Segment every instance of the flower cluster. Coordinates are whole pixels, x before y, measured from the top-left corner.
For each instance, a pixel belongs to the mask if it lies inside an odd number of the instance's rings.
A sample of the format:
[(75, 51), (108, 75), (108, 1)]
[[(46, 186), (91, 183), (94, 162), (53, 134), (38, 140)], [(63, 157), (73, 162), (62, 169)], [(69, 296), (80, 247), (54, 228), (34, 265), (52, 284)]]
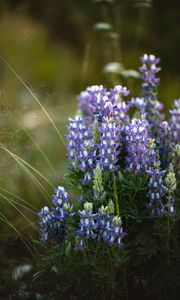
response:
[[(128, 89), (120, 85), (108, 89), (101, 85), (89, 87), (79, 95), (79, 115), (69, 119), (67, 141), (68, 157), (70, 161), (68, 176), (75, 187), (80, 193), (79, 201), (73, 205), (67, 192), (63, 187), (58, 187), (53, 198), (53, 208), (44, 207), (39, 214), (41, 219), (40, 226), (43, 241), (54, 240), (58, 245), (67, 240), (69, 229), (74, 239), (75, 249), (85, 248), (91, 242), (101, 242), (119, 247), (123, 247), (122, 239), (126, 234), (123, 229), (122, 220), (126, 219), (128, 212), (131, 219), (131, 207), (125, 210), (126, 203), (132, 203), (130, 197), (136, 197), (136, 193), (140, 190), (140, 197), (143, 193), (144, 208), (147, 214), (162, 216), (167, 215), (171, 217), (175, 215), (175, 203), (177, 180), (180, 173), (180, 100), (175, 100), (174, 105), (170, 112), (171, 116), (168, 121), (164, 121), (160, 112), (163, 106), (157, 99), (157, 88), (160, 81), (156, 74), (161, 70), (158, 66), (159, 60), (154, 55), (143, 55), (141, 59), (142, 96), (127, 101), (123, 99), (129, 95)], [(132, 190), (136, 192), (132, 196)]]
[(79, 100), (79, 108), (82, 112), (85, 118), (89, 119), (93, 122), (96, 119), (101, 120), (103, 117), (110, 116), (114, 118), (118, 118), (118, 120), (124, 120), (129, 107), (127, 103), (123, 101), (122, 100), (122, 96), (126, 97), (129, 93), (128, 89), (119, 85), (109, 90), (108, 90), (101, 85), (99, 86), (92, 86), (87, 88), (86, 91), (83, 91), (78, 98)]
[(79, 227), (79, 228), (76, 233), (77, 239), (76, 248), (81, 248), (85, 246), (85, 241), (87, 241), (89, 239), (94, 239), (96, 238), (96, 234), (95, 231), (96, 227), (95, 220), (96, 214), (93, 213), (93, 204), (91, 203), (85, 202), (83, 210), (79, 210), (78, 213), (80, 218)]
[[(80, 183), (89, 183), (92, 179), (97, 164), (100, 166), (101, 170), (107, 170), (112, 172), (118, 169), (119, 156), (121, 149), (121, 137), (122, 123), (129, 118), (127, 114), (127, 106), (120, 97), (128, 95), (128, 90), (120, 86), (116, 86), (108, 91), (101, 86), (94, 86), (90, 88), (80, 96), (81, 102), (80, 101), (81, 107), (84, 112), (83, 116), (77, 116), (73, 119), (69, 119), (70, 123), (67, 127), (69, 134), (66, 136), (68, 141), (67, 147), (68, 151), (68, 156), (71, 161), (71, 168), (75, 167), (82, 172), (82, 178), (80, 178)], [(84, 102), (88, 94), (88, 105), (85, 112), (84, 110)]]
[(127, 155), (125, 156), (126, 170), (127, 170), (136, 174), (141, 174), (145, 172), (149, 167), (153, 165), (153, 163), (156, 159), (157, 154), (156, 154), (154, 142), (150, 137), (148, 130), (149, 124), (147, 120), (143, 120), (137, 119), (134, 118), (129, 124), (125, 126), (124, 130), (125, 136), (126, 147)]
[(171, 117), (169, 121), (170, 125), (171, 135), (171, 139), (172, 143), (176, 144), (180, 144), (180, 99), (178, 99), (174, 101), (174, 103), (173, 107), (170, 111)]
[(98, 127), (99, 135), (99, 144), (97, 145), (98, 149), (98, 157), (99, 164), (102, 170), (106, 170), (113, 171), (118, 169), (119, 168), (118, 164), (120, 151), (121, 151), (121, 133), (120, 128), (117, 123), (112, 119), (114, 118), (107, 117), (103, 118), (102, 122), (99, 128)]
[(122, 242), (122, 238), (127, 234), (123, 230), (121, 218), (114, 215), (114, 206), (112, 201), (110, 201), (107, 207), (102, 206), (99, 208), (97, 214), (93, 213), (93, 204), (88, 202), (84, 203), (84, 209), (77, 211), (80, 217), (79, 228), (76, 233), (76, 248), (79, 249), (87, 246), (88, 241), (95, 240), (100, 240), (110, 245), (115, 245), (121, 249), (124, 245)]
[(110, 201), (107, 207), (102, 206), (99, 208), (98, 215), (98, 225), (99, 235), (98, 233), (99, 238), (110, 245), (115, 245), (121, 248), (125, 245), (122, 243), (122, 239), (126, 234), (123, 230), (121, 217), (117, 216), (114, 216), (114, 206), (112, 201)]
[(68, 225), (68, 218), (74, 216), (75, 213), (73, 207), (72, 203), (70, 203), (70, 197), (69, 195), (64, 188), (64, 187), (59, 186), (55, 191), (55, 195), (53, 195), (52, 200), (54, 206), (50, 208), (49, 209), (46, 205), (39, 213), (39, 217), (41, 218), (40, 224), (41, 232), (41, 238), (43, 241), (54, 240), (59, 245), (65, 238), (67, 233)]
[(165, 194), (164, 183), (163, 178), (166, 172), (165, 170), (160, 170), (160, 164), (157, 162), (154, 167), (149, 170), (147, 170), (147, 174), (149, 175), (149, 181), (148, 185), (149, 189), (148, 196), (149, 200), (148, 207), (152, 210), (152, 214), (158, 214), (158, 215), (162, 214), (164, 210), (164, 206), (162, 201)]
[(79, 169), (84, 175), (82, 179), (81, 180), (82, 183), (86, 183), (90, 181), (91, 179), (91, 172), (94, 168), (94, 161), (96, 158), (96, 151), (94, 145), (92, 128), (88, 125), (86, 120), (80, 116), (76, 116), (74, 119), (70, 118), (70, 120), (69, 118), (70, 124), (67, 128), (69, 132), (70, 133), (66, 136), (68, 141), (67, 147), (68, 151), (68, 156), (72, 163), (71, 166), (72, 168), (75, 167)]
[(168, 166), (172, 158), (172, 153), (171, 155), (172, 150), (172, 146), (170, 142), (171, 138), (171, 130), (168, 122), (166, 121), (164, 121), (159, 124), (159, 126), (158, 135), (156, 139), (156, 143), (158, 150), (161, 162), (162, 167), (164, 167), (164, 168)]
[(163, 115), (159, 112), (163, 109), (163, 104), (158, 101), (157, 98), (157, 88), (160, 80), (157, 76), (157, 74), (160, 70), (161, 69), (157, 66), (160, 61), (160, 59), (155, 57), (154, 55), (150, 55), (144, 54), (141, 58), (142, 66), (140, 67), (141, 77), (142, 81), (143, 79), (142, 88), (142, 96), (141, 96), (144, 101), (143, 107), (142, 108), (142, 112), (153, 128), (155, 130), (158, 125), (162, 119)]
[(143, 92), (142, 96), (144, 99), (148, 99), (155, 100), (157, 95), (156, 92), (156, 90), (160, 80), (159, 79), (156, 75), (160, 70), (160, 68), (156, 66), (160, 61), (160, 59), (155, 57), (154, 55), (150, 55), (144, 54), (141, 58), (142, 66), (140, 67), (141, 75), (142, 73), (141, 78), (143, 81), (142, 88), (142, 92)]

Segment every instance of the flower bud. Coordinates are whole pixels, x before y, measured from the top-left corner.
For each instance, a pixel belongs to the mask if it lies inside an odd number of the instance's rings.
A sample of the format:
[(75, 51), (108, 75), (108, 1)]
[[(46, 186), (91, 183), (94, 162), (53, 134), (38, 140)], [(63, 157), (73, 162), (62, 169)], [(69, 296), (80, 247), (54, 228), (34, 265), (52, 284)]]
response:
[(102, 195), (104, 190), (103, 185), (102, 172), (99, 166), (100, 165), (97, 165), (95, 170), (94, 183), (93, 187), (94, 193), (95, 200), (96, 199), (100, 199)]
[(89, 202), (85, 202), (84, 205), (84, 209), (87, 211), (92, 212), (93, 208), (93, 204)]

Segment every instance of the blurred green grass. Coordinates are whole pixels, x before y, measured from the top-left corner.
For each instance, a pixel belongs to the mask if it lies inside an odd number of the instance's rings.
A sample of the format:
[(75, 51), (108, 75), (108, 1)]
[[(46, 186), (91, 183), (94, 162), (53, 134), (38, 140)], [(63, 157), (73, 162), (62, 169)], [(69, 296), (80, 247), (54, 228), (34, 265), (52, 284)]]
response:
[[(63, 44), (59, 45), (53, 42), (42, 27), (21, 16), (10, 14), (6, 14), (0, 21), (0, 34), (1, 54), (12, 68), (20, 75), (31, 88), (56, 124), (63, 137), (65, 132), (65, 127), (69, 116), (74, 114), (76, 107), (76, 101), (74, 95), (76, 94), (79, 81), (78, 73), (81, 67), (81, 62), (79, 58), (75, 56), (72, 50)], [(0, 141), (9, 150), (29, 163), (51, 181), (54, 186), (64, 184), (63, 176), (67, 164), (66, 153), (66, 149), (60, 140), (52, 125), (40, 107), (27, 90), (1, 60), (0, 67), (1, 67), (0, 84)], [(37, 209), (46, 204), (47, 200), (39, 190), (31, 179), (9, 154), (1, 149), (1, 164), (0, 187), (21, 197), (28, 202), (36, 205)], [(16, 227), (21, 228), (27, 224), (27, 220), (24, 219), (14, 207), (1, 197), (1, 210)], [(1, 227), (1, 238), (5, 239), (10, 235), (8, 226), (4, 223)], [(50, 195), (53, 193), (52, 188), (42, 179), (33, 172)], [(52, 171), (37, 147), (40, 147), (55, 169), (56, 175)], [(26, 210), (21, 208), (25, 215), (29, 214)], [(36, 215), (31, 218), (37, 220)]]

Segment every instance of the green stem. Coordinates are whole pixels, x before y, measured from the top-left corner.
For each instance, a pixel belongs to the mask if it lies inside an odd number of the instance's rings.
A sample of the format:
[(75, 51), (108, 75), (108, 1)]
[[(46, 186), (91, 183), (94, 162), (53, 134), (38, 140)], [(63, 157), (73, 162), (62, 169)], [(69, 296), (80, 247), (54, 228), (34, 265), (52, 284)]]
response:
[(119, 216), (120, 215), (120, 211), (118, 198), (117, 187), (116, 182), (116, 178), (114, 174), (113, 183), (114, 191), (114, 195), (116, 207), (117, 215)]
[(170, 227), (169, 216), (167, 216), (167, 244), (166, 242), (167, 246), (166, 244), (167, 248), (167, 259), (168, 267), (170, 265), (170, 261), (169, 248), (169, 241)]
[[(167, 240), (166, 244), (167, 252), (167, 258), (168, 266), (170, 266), (170, 253), (169, 249), (170, 251), (170, 245), (169, 247), (170, 241), (170, 219), (168, 214), (167, 217)], [(168, 204), (169, 206), (171, 195), (171, 194), (169, 191), (168, 198)]]

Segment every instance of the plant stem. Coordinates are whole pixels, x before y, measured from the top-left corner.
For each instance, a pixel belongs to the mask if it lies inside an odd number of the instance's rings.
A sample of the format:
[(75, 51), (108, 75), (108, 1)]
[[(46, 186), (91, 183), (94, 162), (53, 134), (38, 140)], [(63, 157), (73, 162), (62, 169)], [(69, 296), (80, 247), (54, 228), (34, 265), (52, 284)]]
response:
[[(170, 265), (170, 250), (169, 252), (170, 248), (169, 246), (170, 242), (170, 222), (169, 213), (167, 216), (167, 240), (166, 244), (167, 252), (167, 261), (169, 267)], [(171, 197), (171, 193), (169, 191), (168, 196), (168, 205), (169, 205)]]
[(170, 265), (170, 257), (169, 248), (169, 244), (170, 230), (170, 223), (169, 214), (167, 217), (167, 244), (166, 242), (167, 246), (166, 244), (167, 248), (167, 261), (169, 267)]
[(116, 207), (117, 215), (119, 216), (120, 215), (120, 211), (118, 198), (117, 187), (116, 182), (116, 178), (114, 174), (113, 183), (114, 191), (114, 195)]

